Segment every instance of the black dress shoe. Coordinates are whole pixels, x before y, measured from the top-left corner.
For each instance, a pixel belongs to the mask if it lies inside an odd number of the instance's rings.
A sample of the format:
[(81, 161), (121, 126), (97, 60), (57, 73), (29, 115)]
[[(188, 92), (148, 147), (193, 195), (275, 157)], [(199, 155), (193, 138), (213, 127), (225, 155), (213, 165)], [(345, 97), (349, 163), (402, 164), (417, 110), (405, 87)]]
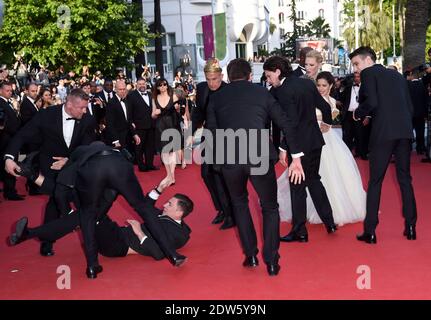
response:
[(413, 225), (408, 225), (410, 226), (406, 226), (403, 234), (407, 237), (407, 240), (416, 240), (416, 233), (415, 226)]
[(159, 170), (159, 168), (154, 166), (155, 165), (147, 165), (146, 167), (148, 171), (155, 171)]
[(335, 233), (337, 230), (337, 228), (335, 224), (334, 225), (326, 226), (327, 233), (330, 234)]
[(171, 264), (176, 267), (179, 267), (186, 262), (187, 259), (188, 258), (182, 255), (178, 254), (174, 256), (169, 256), (167, 257)]
[(280, 241), (285, 242), (308, 242), (308, 234), (300, 235), (296, 234), (296, 232), (291, 232), (285, 236), (281, 237), (280, 236)]
[(269, 275), (270, 276), (274, 276), (278, 275), (278, 274), (280, 270), (280, 265), (277, 263), (273, 264), (268, 264), (267, 267), (267, 271)]
[(26, 217), (22, 217), (16, 224), (15, 233), (12, 234), (9, 239), (9, 243), (12, 247), (13, 246), (25, 240), (26, 236), (28, 232), (27, 228), (28, 222), (28, 218)]
[(376, 244), (377, 242), (376, 236), (373, 232), (373, 234), (367, 233), (364, 232), (363, 234), (359, 235), (357, 235), (357, 240), (365, 242), (371, 244)]
[(225, 215), (223, 211), (218, 211), (218, 212), (216, 216), (212, 221), (211, 223), (213, 224), (217, 224), (222, 223), (225, 217)]
[(230, 216), (226, 216), (228, 217), (225, 217), (224, 221), (220, 228), (220, 230), (223, 230), (235, 227), (236, 225), (232, 217)]
[(53, 256), (54, 254), (53, 248), (53, 244), (50, 242), (43, 241), (41, 244), (40, 249), (40, 254), (43, 256)]
[(24, 197), (18, 194), (10, 194), (6, 195), (5, 193), (4, 197), (6, 200), (15, 201), (21, 201), (25, 199)]
[(86, 272), (86, 274), (89, 279), (93, 279), (97, 278), (97, 274), (102, 272), (103, 271), (103, 267), (100, 265), (96, 265), (98, 266), (87, 267)]
[(254, 268), (258, 266), (259, 264), (259, 262), (257, 256), (247, 256), (243, 262), (243, 266), (247, 268)]
[(138, 167), (138, 170), (141, 172), (148, 172), (149, 171), (147, 167), (145, 166), (140, 166), (142, 167)]

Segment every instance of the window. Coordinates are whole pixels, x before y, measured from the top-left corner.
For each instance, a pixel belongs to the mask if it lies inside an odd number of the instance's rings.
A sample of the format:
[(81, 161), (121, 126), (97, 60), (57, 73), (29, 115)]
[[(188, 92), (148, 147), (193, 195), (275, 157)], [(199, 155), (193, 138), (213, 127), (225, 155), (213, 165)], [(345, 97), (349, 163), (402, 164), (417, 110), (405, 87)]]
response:
[(202, 22), (203, 21), (199, 20), (196, 26), (196, 46), (198, 53), (203, 60), (205, 60), (204, 47), (204, 39), (202, 27)]
[(324, 11), (325, 10), (321, 9), (319, 11), (319, 17), (323, 18), (324, 20)]
[[(167, 70), (170, 70), (171, 58), (172, 54), (171, 53), (171, 46), (175, 45), (176, 43), (175, 33), (166, 33), (165, 27), (161, 26), (162, 40), (163, 60), (163, 64), (167, 65)], [(145, 54), (147, 63), (151, 65), (155, 65), (155, 41), (156, 40), (152, 39), (148, 41), (147, 49)], [(154, 25), (152, 22), (149, 27), (150, 32), (154, 32)]]
[(324, 3), (324, 0), (318, 0), (318, 3)]
[(284, 39), (285, 31), (285, 29), (284, 28), (280, 28), (279, 30), (280, 34), (280, 39)]
[(283, 24), (284, 22), (284, 13), (279, 13), (279, 24)]
[(297, 13), (297, 17), (299, 20), (303, 20), (304, 18), (304, 11), (298, 11)]
[(279, 0), (279, 7), (283, 7), (284, 5), (284, 0)]

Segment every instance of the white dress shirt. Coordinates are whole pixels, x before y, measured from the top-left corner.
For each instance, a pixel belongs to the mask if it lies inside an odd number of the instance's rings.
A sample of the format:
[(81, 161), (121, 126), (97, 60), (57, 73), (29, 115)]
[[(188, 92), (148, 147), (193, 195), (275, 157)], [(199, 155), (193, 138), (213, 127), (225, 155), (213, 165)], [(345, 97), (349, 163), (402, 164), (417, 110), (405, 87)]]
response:
[(73, 134), (75, 124), (75, 120), (71, 119), (72, 120), (67, 120), (67, 119), (72, 117), (65, 112), (65, 106), (63, 104), (62, 111), (62, 116), (63, 130), (63, 134), (64, 140), (68, 148), (70, 146)]
[(143, 99), (148, 106), (150, 106), (150, 103), (148, 94), (145, 90), (145, 92), (141, 92), (139, 91), (140, 94)]
[(117, 98), (119, 101), (122, 107), (125, 117), (126, 121), (128, 119), (127, 114), (127, 110), (125, 102), (123, 102), (121, 98), (116, 94)]
[(349, 105), (348, 111), (353, 112), (357, 109), (359, 105), (358, 101), (360, 86), (357, 86), (353, 85), (351, 91), (351, 97)]

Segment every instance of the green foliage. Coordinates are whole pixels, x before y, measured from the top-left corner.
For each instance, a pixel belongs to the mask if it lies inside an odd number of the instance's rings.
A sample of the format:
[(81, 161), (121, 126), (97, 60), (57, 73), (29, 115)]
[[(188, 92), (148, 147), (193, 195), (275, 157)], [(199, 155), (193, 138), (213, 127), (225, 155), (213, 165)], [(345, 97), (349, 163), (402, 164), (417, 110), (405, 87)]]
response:
[(309, 21), (305, 27), (305, 36), (318, 39), (321, 38), (329, 38), (331, 30), (329, 24), (327, 23), (326, 22), (324, 18), (318, 17), (314, 19)]
[[(368, 8), (368, 10), (360, 10), (358, 19), (360, 24), (359, 37), (359, 41), (360, 45), (365, 45), (370, 46), (377, 51), (383, 50), (391, 47), (392, 27), (392, 20), (390, 15), (384, 9), (381, 13), (378, 5), (378, 1), (366, 0), (360, 0), (359, 5), (363, 8)], [(345, 3), (344, 11), (345, 17), (344, 24), (345, 30), (343, 34), (350, 48), (354, 48), (355, 44), (355, 33), (354, 10), (354, 0), (350, 0)]]
[[(122, 0), (5, 0), (5, 13), (3, 26), (0, 32), (0, 47), (9, 49), (24, 56), (26, 62), (36, 62), (52, 68), (62, 64), (68, 69), (78, 71), (84, 65), (110, 73), (114, 67), (127, 65), (129, 61), (138, 51), (143, 49), (151, 35), (144, 24), (135, 5)], [(4, 52), (5, 57), (8, 52)]]

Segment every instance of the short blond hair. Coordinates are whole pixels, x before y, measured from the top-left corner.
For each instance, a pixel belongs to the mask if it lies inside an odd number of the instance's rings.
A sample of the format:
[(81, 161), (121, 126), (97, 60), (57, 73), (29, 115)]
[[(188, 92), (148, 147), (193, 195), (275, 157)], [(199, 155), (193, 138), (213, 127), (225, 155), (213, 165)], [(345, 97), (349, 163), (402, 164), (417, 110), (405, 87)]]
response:
[(222, 72), (222, 68), (220, 67), (218, 59), (214, 58), (209, 58), (211, 59), (208, 59), (204, 68), (204, 73), (213, 73)]
[(306, 58), (315, 58), (317, 63), (321, 63), (323, 62), (323, 58), (321, 54), (321, 53), (316, 50), (312, 50), (310, 51), (306, 54)]

